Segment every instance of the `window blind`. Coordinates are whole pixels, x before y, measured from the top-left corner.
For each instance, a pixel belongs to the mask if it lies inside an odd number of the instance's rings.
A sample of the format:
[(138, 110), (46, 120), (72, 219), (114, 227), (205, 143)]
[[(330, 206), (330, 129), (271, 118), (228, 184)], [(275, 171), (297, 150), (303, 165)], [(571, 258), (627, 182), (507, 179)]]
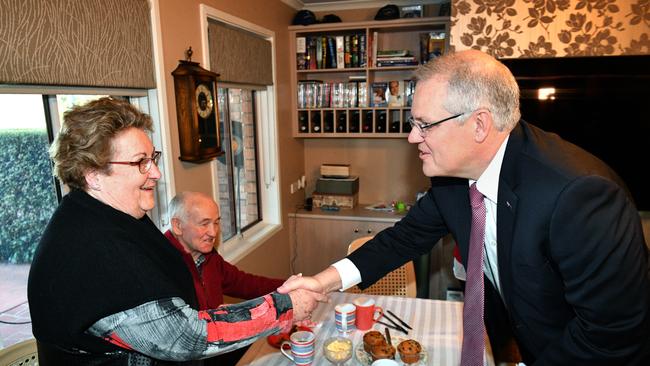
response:
[(11, 84), (137, 88), (155, 88), (150, 12), (148, 0), (47, 0), (0, 0), (0, 79), (0, 83)]
[(210, 65), (211, 71), (220, 74), (220, 81), (245, 84), (268, 85), (273, 85), (272, 62), (272, 50), (271, 43), (263, 37), (241, 29), (210, 19), (208, 29)]

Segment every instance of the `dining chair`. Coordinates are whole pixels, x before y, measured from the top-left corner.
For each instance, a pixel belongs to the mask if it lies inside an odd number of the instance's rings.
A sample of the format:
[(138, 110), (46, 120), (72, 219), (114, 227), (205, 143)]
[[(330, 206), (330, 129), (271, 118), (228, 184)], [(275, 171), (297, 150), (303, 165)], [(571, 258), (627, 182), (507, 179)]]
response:
[(38, 366), (38, 359), (37, 348), (35, 339), (29, 339), (0, 350), (0, 365), (5, 366)]
[[(359, 293), (377, 295), (383, 295), (403, 297), (410, 297), (415, 298), (417, 293), (416, 286), (416, 279), (413, 261), (409, 262), (389, 273), (372, 285), (364, 290), (359, 289), (357, 285), (345, 291), (353, 293)], [(348, 247), (348, 255), (374, 237), (372, 236), (366, 236), (353, 240)]]

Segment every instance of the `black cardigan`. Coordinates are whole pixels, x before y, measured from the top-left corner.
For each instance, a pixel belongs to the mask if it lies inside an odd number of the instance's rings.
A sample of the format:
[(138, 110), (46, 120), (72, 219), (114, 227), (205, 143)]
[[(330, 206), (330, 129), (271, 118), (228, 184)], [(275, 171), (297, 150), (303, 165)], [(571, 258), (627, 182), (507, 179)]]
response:
[(180, 255), (147, 216), (137, 219), (100, 202), (83, 191), (74, 190), (65, 196), (49, 222), (37, 249), (30, 271), (28, 285), (28, 296), (34, 336), (43, 345), (75, 353), (81, 351), (97, 355), (124, 350), (108, 342), (84, 332), (100, 319), (156, 299), (172, 297), (180, 297), (193, 308), (197, 308), (192, 279)]

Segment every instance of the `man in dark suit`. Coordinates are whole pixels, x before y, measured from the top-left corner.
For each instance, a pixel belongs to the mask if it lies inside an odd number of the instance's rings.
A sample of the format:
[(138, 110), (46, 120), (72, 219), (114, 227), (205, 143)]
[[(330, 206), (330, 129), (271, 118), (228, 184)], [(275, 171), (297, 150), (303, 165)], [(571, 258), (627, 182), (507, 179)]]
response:
[(504, 349), (516, 344), (525, 365), (647, 365), (650, 348), (650, 286), (647, 252), (639, 215), (623, 184), (615, 173), (598, 159), (581, 149), (520, 119), (518, 86), (510, 71), (494, 58), (478, 51), (470, 50), (447, 55), (432, 61), (415, 72), (418, 80), (413, 105), (409, 142), (417, 146), (425, 175), (431, 177), (431, 188), (395, 226), (380, 233), (363, 247), (313, 277), (292, 276), (280, 289), (281, 293), (302, 286), (326, 293), (359, 283), (362, 288), (369, 286), (388, 272), (426, 252), (443, 236), (451, 233), (459, 247), (463, 265), (468, 269), (472, 209), (468, 192), (474, 183), (480, 193), (485, 207), (485, 228), (481, 248), (484, 295), (464, 302), (484, 301), (484, 324), (497, 361), (503, 361)]

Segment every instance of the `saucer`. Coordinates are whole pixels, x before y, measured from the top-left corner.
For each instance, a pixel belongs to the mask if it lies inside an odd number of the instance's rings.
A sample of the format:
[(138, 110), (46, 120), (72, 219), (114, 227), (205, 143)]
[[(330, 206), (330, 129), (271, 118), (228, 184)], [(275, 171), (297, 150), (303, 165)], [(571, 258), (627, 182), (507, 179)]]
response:
[[(363, 342), (360, 342), (355, 348), (355, 356), (357, 360), (361, 365), (366, 366), (370, 366), (373, 361), (371, 355), (364, 350)], [(424, 346), (420, 354), (421, 356), (419, 361), (408, 365), (417, 366), (426, 365), (428, 357), (428, 353)], [(392, 335), (391, 338), (391, 342), (394, 346), (394, 347), (403, 341), (411, 338), (405, 338), (400, 336), (396, 336)], [(395, 357), (395, 361), (401, 362), (399, 352), (396, 351)]]

